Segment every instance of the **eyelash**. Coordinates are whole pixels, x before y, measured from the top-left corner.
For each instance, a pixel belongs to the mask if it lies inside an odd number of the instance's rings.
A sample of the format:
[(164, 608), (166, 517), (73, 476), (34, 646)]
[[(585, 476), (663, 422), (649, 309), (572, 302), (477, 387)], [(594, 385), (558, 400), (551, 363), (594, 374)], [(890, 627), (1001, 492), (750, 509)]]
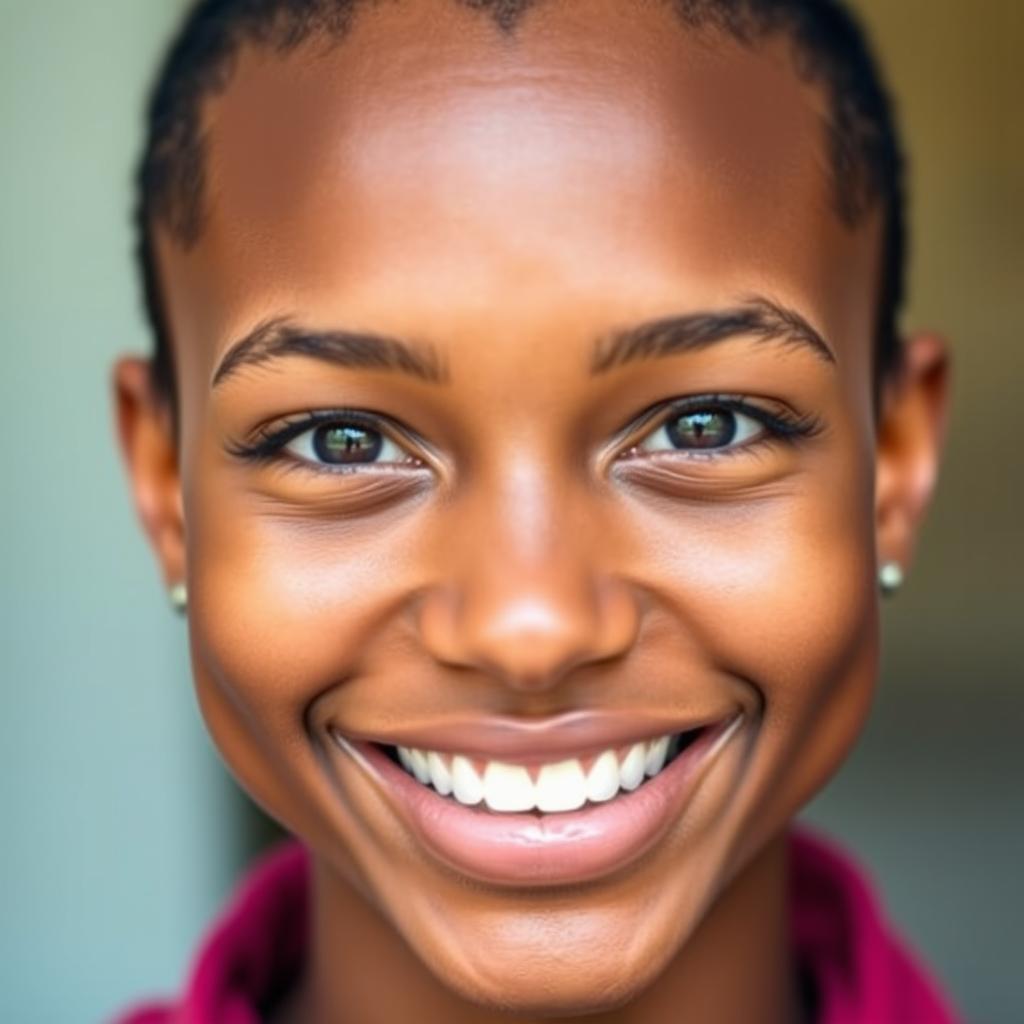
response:
[(811, 414), (798, 414), (791, 410), (771, 412), (761, 406), (751, 403), (746, 396), (722, 394), (703, 394), (659, 404), (639, 416), (634, 424), (622, 432), (638, 439), (627, 448), (625, 458), (636, 457), (644, 440), (673, 421), (698, 411), (723, 411), (743, 415), (761, 424), (766, 433), (748, 441), (726, 447), (702, 449), (677, 449), (669, 453), (674, 457), (695, 458), (703, 460), (718, 459), (744, 454), (763, 445), (778, 442), (791, 445), (820, 433), (822, 422)]
[[(790, 411), (773, 413), (737, 395), (706, 394), (658, 404), (635, 419), (630, 427), (619, 433), (633, 435), (637, 440), (622, 455), (626, 458), (636, 458), (643, 441), (668, 424), (690, 413), (707, 410), (737, 413), (759, 422), (767, 432), (755, 439), (726, 447), (702, 449), (678, 449), (668, 454), (705, 460), (729, 457), (775, 442), (791, 445), (817, 434), (821, 428), (820, 420), (810, 415), (798, 415)], [(408, 433), (397, 429), (385, 417), (359, 410), (333, 409), (308, 411), (259, 430), (254, 442), (233, 444), (227, 449), (232, 456), (251, 462), (285, 461), (292, 468), (333, 474), (354, 472), (361, 468), (359, 464), (330, 466), (284, 455), (283, 448), (307, 431), (329, 424), (355, 425), (377, 433), (404, 447), (412, 439)], [(396, 463), (367, 463), (379, 471)], [(413, 465), (422, 466), (423, 462), (410, 455)]]
[[(341, 409), (309, 411), (261, 428), (252, 443), (229, 445), (229, 453), (241, 459), (254, 462), (265, 462), (282, 460), (316, 472), (345, 473), (357, 469), (359, 465), (347, 466), (321, 465), (282, 455), (282, 450), (291, 442), (307, 431), (323, 426), (335, 424), (354, 425), (380, 434), (398, 444), (408, 445), (410, 438), (405, 432), (387, 426), (389, 421), (380, 416), (360, 410)], [(374, 464), (378, 469), (389, 464)]]

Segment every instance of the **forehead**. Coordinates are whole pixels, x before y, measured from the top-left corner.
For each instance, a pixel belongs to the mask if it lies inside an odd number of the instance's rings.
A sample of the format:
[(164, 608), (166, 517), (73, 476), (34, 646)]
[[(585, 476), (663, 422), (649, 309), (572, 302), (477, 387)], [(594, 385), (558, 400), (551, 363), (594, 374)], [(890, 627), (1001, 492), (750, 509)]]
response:
[(684, 30), (666, 4), (561, 3), (538, 6), (512, 37), (499, 33), (491, 21), (446, 0), (368, 8), (337, 47), (311, 43), (286, 56), (248, 48), (240, 55), (229, 86), (205, 111), (207, 150), (206, 218), (201, 242), (187, 255), (164, 244), (171, 271), (170, 302), (174, 335), (200, 335), (221, 348), (260, 318), (320, 304), (330, 295), (340, 310), (375, 303), (421, 315), (434, 303), (491, 310), (514, 293), (520, 309), (607, 293), (610, 273), (624, 292), (674, 293), (683, 307), (759, 289), (813, 310), (822, 330), (860, 310), (865, 331), (871, 314), (875, 232), (849, 232), (832, 211), (833, 186), (825, 144), (825, 97), (794, 73), (786, 42), (780, 38), (750, 49), (726, 38)]

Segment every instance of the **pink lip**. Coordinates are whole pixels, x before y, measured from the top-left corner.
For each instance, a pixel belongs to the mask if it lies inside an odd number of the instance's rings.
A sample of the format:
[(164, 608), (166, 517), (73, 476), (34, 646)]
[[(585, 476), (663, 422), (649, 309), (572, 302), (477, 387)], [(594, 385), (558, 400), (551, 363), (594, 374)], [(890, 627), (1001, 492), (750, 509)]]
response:
[(558, 885), (589, 881), (610, 873), (639, 858), (660, 839), (682, 811), (710, 763), (738, 728), (740, 715), (708, 728), (660, 773), (630, 793), (622, 793), (607, 803), (588, 805), (577, 811), (552, 814), (498, 814), (479, 807), (465, 807), (414, 780), (373, 743), (347, 740), (336, 733), (337, 742), (382, 783), (386, 796), (431, 853), (461, 873), (487, 883), (514, 886)]

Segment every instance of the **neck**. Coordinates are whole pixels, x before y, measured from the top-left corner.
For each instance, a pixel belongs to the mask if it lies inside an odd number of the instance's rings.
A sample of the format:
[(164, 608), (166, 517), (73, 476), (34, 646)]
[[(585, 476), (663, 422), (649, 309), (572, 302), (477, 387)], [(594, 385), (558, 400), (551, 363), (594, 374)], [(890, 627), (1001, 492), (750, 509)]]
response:
[[(693, 935), (656, 981), (623, 1007), (589, 1016), (592, 1024), (678, 1024), (689, 1020), (708, 1024), (791, 1024), (799, 1019), (789, 937), (786, 879), (786, 842), (782, 836), (766, 846), (721, 895)], [(315, 859), (312, 878), (313, 935), (306, 975), (278, 1023), (333, 1024), (342, 1021), (377, 1022), (441, 1020), (453, 1024), (540, 1024), (537, 1017), (522, 1017), (469, 1003), (440, 982), (422, 963), (378, 911), (324, 863)]]

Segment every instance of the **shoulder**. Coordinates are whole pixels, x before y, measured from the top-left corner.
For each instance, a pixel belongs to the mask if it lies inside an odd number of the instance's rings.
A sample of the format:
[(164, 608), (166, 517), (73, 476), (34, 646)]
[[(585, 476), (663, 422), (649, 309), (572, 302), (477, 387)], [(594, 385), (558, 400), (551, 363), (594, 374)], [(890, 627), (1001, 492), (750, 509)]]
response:
[(793, 832), (790, 844), (790, 905), (793, 945), (799, 966), (813, 988), (822, 1024), (840, 1020), (870, 1024), (955, 1024), (959, 1019), (933, 978), (887, 918), (863, 870), (832, 843), (803, 829)]

